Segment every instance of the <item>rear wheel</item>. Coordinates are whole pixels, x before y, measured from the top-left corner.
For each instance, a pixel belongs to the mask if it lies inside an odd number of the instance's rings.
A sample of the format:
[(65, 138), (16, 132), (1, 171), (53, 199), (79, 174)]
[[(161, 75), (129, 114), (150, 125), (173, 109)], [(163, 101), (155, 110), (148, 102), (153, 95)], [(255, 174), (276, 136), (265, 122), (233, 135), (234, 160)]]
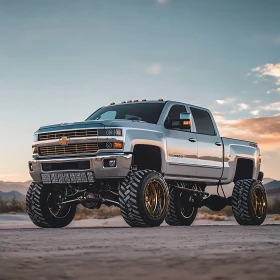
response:
[(241, 225), (261, 225), (264, 221), (266, 217), (267, 209), (267, 197), (265, 189), (260, 181), (258, 181), (251, 179), (241, 180), (236, 183), (233, 190), (232, 199), (232, 207), (233, 213), (237, 222)]
[(56, 187), (52, 185), (44, 185), (39, 183), (33, 182), (30, 186), (26, 196), (26, 209), (29, 216), (32, 221), (36, 226), (46, 228), (50, 227), (55, 228), (59, 228), (64, 227), (71, 223), (75, 215), (76, 211), (76, 205), (70, 204), (61, 204), (65, 195), (68, 194), (69, 190), (68, 187)]
[(169, 203), (169, 192), (167, 184), (161, 174), (155, 171), (149, 170), (143, 170), (135, 172), (131, 172), (120, 187), (119, 196), (121, 212), (124, 219), (131, 227), (153, 227), (160, 226), (162, 222), (163, 222), (167, 212)]
[(171, 192), (170, 197), (170, 203), (168, 212), (165, 219), (166, 223), (172, 226), (189, 226), (192, 224), (196, 217), (197, 213), (198, 210), (196, 205), (195, 204), (195, 200), (192, 194), (188, 192), (179, 190), (174, 188)]

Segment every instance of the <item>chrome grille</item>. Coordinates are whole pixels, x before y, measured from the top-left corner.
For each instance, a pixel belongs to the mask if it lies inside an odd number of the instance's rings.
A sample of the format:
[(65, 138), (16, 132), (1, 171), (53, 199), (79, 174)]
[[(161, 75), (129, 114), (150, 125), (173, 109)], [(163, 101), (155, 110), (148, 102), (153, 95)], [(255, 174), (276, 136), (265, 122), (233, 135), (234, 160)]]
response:
[(49, 146), (40, 147), (39, 150), (39, 155), (44, 156), (66, 155), (75, 154), (92, 153), (96, 153), (98, 150), (98, 144), (96, 143), (85, 143), (81, 144), (70, 144), (66, 146), (59, 145)]
[(81, 130), (65, 131), (61, 131), (50, 133), (45, 133), (39, 134), (39, 141), (51, 140), (55, 139), (59, 139), (63, 137), (71, 138), (80, 137), (84, 137), (97, 136), (98, 134), (98, 133), (97, 129), (92, 129), (90, 130)]

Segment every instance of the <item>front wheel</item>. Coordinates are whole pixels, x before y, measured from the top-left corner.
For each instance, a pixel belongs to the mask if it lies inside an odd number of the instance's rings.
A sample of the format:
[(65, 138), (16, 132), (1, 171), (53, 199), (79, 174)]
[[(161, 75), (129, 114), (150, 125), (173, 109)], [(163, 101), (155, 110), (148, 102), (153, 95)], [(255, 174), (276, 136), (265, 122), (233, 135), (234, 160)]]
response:
[(131, 172), (122, 184), (119, 191), (119, 196), (121, 212), (126, 223), (133, 227), (153, 227), (160, 226), (164, 220), (168, 209), (169, 201), (169, 189), (164, 179), (160, 173), (150, 170), (142, 170), (135, 172)]
[(36, 226), (44, 228), (59, 228), (64, 227), (71, 223), (75, 215), (76, 211), (76, 205), (70, 204), (61, 204), (61, 202), (68, 191), (68, 187), (56, 187), (52, 185), (44, 185), (36, 182), (32, 182), (28, 190), (26, 197), (26, 209), (29, 216), (32, 221)]
[(261, 225), (264, 221), (266, 217), (267, 211), (267, 197), (265, 189), (260, 181), (258, 181), (251, 179), (241, 180), (236, 183), (233, 190), (232, 199), (232, 208), (234, 216), (237, 222), (241, 225)]

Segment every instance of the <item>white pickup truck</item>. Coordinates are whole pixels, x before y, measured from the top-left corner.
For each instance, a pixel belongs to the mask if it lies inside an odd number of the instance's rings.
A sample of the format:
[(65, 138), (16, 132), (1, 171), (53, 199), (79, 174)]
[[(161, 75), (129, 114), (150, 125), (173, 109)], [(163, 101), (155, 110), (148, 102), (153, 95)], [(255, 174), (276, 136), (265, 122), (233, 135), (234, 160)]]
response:
[[(34, 135), (33, 158), (29, 163), (29, 170), (33, 180), (27, 194), (26, 203), (27, 211), (34, 224), (41, 227), (65, 227), (73, 220), (78, 203), (90, 209), (99, 208), (102, 204), (120, 207), (123, 218), (131, 226), (158, 226), (165, 220), (170, 226), (183, 225), (191, 225), (195, 218), (199, 207), (206, 206), (215, 211), (219, 211), (227, 206), (231, 206), (237, 222), (242, 225), (261, 225), (266, 217), (267, 201), (266, 193), (262, 183), (263, 174), (260, 170), (261, 157), (259, 148), (256, 143), (220, 137), (214, 118), (209, 110), (180, 102), (160, 100), (156, 101), (129, 101), (102, 107), (92, 114), (86, 121), (41, 127)], [(222, 195), (210, 195), (207, 191), (207, 186), (216, 184), (218, 189), (231, 182), (235, 184), (232, 196), (227, 198)]]

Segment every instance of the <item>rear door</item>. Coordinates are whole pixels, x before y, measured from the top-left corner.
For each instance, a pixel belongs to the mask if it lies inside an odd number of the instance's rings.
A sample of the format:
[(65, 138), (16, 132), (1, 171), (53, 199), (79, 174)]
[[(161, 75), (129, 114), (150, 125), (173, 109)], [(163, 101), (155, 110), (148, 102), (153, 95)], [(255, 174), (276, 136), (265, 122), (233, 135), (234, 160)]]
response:
[[(167, 176), (186, 177), (193, 178), (197, 177), (197, 143), (196, 134), (190, 132), (190, 130), (170, 129), (165, 128), (164, 131), (166, 139), (167, 149)], [(188, 112), (190, 111), (185, 105), (179, 104), (173, 104), (170, 108), (166, 119), (179, 119), (181, 113)]]
[(193, 117), (196, 128), (196, 132), (198, 147), (198, 178), (213, 179), (219, 180), (221, 178), (223, 170), (223, 146), (222, 141), (216, 128), (214, 124), (213, 119), (209, 112), (200, 108), (190, 107), (191, 112)]

